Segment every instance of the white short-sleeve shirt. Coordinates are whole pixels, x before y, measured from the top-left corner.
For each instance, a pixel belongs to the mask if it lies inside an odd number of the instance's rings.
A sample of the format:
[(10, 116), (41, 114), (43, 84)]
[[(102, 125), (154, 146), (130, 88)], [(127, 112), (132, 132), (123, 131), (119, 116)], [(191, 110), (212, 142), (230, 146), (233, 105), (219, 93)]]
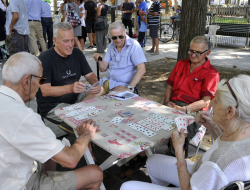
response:
[(0, 189), (9, 189), (13, 190), (18, 189), (24, 189), (25, 186), (33, 172), (34, 162), (36, 160), (43, 163), (61, 151), (64, 147), (61, 141), (57, 140), (50, 128), (46, 127), (41, 119), (41, 117), (30, 108), (26, 107), (23, 101), (17, 92), (3, 85), (0, 88), (0, 145)]

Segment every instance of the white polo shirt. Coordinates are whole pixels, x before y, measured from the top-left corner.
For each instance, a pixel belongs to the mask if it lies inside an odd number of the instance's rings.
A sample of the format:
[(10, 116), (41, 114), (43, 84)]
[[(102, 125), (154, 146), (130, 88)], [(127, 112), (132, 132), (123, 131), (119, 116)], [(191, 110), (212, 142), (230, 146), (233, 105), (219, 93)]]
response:
[(0, 189), (13, 190), (24, 190), (25, 186), (33, 172), (34, 162), (36, 160), (42, 163), (45, 162), (58, 153), (65, 147), (56, 137), (50, 128), (46, 127), (41, 119), (41, 117), (30, 108), (26, 107), (23, 101), (17, 92), (3, 85), (0, 88)]

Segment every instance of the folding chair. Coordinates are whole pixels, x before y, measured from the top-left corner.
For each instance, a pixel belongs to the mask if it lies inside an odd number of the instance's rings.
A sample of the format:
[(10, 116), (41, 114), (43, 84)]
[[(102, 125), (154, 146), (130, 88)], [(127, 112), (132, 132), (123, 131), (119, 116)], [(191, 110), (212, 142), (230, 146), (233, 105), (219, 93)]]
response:
[(213, 49), (216, 44), (216, 48), (217, 46), (217, 40), (216, 31), (221, 27), (217, 25), (210, 25), (206, 27), (210, 28), (209, 29), (207, 36), (211, 39), (212, 37), (213, 43)]

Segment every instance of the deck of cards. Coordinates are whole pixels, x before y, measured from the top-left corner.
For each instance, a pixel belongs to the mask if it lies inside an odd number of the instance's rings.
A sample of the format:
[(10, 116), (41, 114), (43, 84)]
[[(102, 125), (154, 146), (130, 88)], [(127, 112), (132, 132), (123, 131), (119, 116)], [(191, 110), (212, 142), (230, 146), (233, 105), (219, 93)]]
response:
[(126, 117), (129, 116), (134, 115), (134, 113), (130, 111), (128, 111), (124, 112), (120, 113), (120, 114), (122, 117)]

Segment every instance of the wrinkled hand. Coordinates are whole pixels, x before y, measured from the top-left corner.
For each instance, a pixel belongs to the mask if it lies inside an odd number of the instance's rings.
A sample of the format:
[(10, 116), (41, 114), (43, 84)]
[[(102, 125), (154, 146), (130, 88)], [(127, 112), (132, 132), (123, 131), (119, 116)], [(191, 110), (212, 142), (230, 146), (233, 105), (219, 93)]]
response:
[(71, 86), (73, 93), (81, 93), (86, 90), (86, 84), (82, 82), (78, 81), (74, 83), (71, 85)]
[(124, 86), (118, 86), (114, 88), (113, 87), (112, 91), (122, 92), (126, 91), (130, 91), (130, 89)]
[(173, 133), (172, 131), (171, 137), (174, 149), (175, 149), (175, 152), (182, 151), (183, 153), (183, 146), (185, 142), (185, 138), (187, 135), (188, 134), (184, 134), (184, 129), (180, 129), (180, 133), (179, 133), (177, 128), (175, 129), (174, 129)]
[(201, 111), (200, 113), (196, 114), (195, 119), (196, 122), (199, 123), (205, 127), (209, 130), (209, 129), (214, 128), (212, 127), (216, 124), (215, 123), (212, 119), (212, 114), (208, 111)]
[(97, 85), (99, 86), (96, 86), (90, 89), (90, 92), (93, 94), (98, 94), (101, 90), (101, 85)]
[(166, 106), (170, 107), (171, 108), (176, 109), (176, 106), (178, 106), (174, 103), (170, 101), (169, 101)]
[(10, 33), (13, 34), (14, 34), (13, 30), (16, 31), (16, 30), (13, 26), (9, 26)]
[(99, 62), (98, 57), (101, 57), (103, 59), (102, 55), (98, 53), (94, 53), (93, 55), (93, 59), (94, 58), (96, 62)]
[(85, 136), (83, 137), (88, 138), (89, 141), (93, 138), (96, 132), (96, 129), (99, 128), (99, 125), (96, 125), (94, 128), (94, 124), (97, 123), (91, 119), (88, 119), (90, 120), (84, 122), (82, 125), (77, 127), (76, 130), (79, 136)]

